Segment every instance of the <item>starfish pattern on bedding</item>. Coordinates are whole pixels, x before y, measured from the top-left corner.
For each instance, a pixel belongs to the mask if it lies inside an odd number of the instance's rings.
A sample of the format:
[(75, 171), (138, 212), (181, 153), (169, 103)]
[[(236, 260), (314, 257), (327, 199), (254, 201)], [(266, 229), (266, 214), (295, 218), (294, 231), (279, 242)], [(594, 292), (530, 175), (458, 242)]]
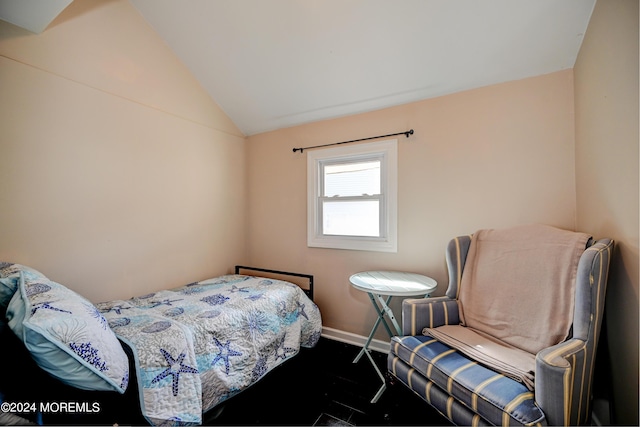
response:
[(169, 376), (172, 376), (172, 390), (173, 396), (177, 396), (179, 391), (179, 378), (181, 373), (199, 373), (198, 369), (182, 364), (186, 355), (184, 352), (180, 354), (177, 359), (173, 358), (170, 353), (160, 347), (160, 351), (169, 365), (164, 371), (154, 378), (151, 382), (156, 383)]
[(172, 306), (172, 304), (173, 302), (182, 301), (182, 299), (174, 299), (172, 300), (167, 298), (161, 301), (153, 301), (151, 304), (151, 308), (154, 308), (163, 305)]
[(297, 304), (297, 312), (298, 316), (301, 315), (307, 319), (308, 321), (309, 319), (307, 315), (304, 310), (305, 308), (305, 304), (303, 304), (298, 301)]
[(251, 383), (255, 382), (261, 378), (268, 370), (267, 361), (267, 357), (265, 356), (260, 356), (256, 362), (256, 364), (253, 369), (252, 372)]
[(280, 358), (284, 360), (288, 357), (288, 355), (292, 354), (296, 352), (295, 348), (286, 347), (284, 344), (286, 334), (287, 333), (283, 334), (280, 340), (276, 343), (275, 354), (275, 359), (277, 360)]
[(246, 289), (249, 287), (244, 287), (240, 288), (238, 287), (234, 284), (229, 291), (231, 293), (243, 292), (247, 293), (250, 292)]
[(67, 310), (60, 309), (50, 305), (50, 302), (41, 302), (43, 303), (34, 304), (31, 310), (32, 315), (36, 313), (39, 309), (48, 309), (50, 310), (72, 314), (72, 312)]
[(103, 313), (108, 313), (112, 311), (119, 315), (121, 315), (123, 310), (131, 309), (133, 307), (126, 307), (120, 304), (118, 304), (106, 309), (101, 309), (100, 311)]
[(219, 351), (215, 358), (214, 358), (210, 366), (214, 366), (219, 360), (223, 360), (225, 365), (225, 372), (228, 376), (229, 372), (229, 357), (234, 356), (241, 356), (242, 354), (241, 352), (234, 350), (230, 348), (231, 342), (229, 339), (226, 344), (222, 344), (216, 337), (212, 337), (218, 347)]

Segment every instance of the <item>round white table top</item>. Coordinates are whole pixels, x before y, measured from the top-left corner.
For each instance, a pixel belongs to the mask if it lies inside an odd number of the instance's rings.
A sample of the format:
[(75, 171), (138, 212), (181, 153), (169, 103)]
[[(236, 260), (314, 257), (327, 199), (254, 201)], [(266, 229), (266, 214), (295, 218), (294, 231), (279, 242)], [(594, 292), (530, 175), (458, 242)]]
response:
[(353, 274), (349, 279), (353, 287), (362, 291), (381, 295), (400, 296), (405, 296), (426, 295), (433, 291), (437, 286), (437, 282), (430, 277), (414, 273), (394, 271), (367, 271)]

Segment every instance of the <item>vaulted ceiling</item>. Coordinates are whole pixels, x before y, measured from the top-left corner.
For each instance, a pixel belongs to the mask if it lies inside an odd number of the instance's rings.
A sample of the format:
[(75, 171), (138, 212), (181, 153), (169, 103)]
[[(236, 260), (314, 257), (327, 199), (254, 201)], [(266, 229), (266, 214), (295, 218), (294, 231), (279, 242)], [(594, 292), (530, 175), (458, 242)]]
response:
[(369, 111), (498, 83), (555, 72), (573, 67), (596, 0), (197, 0), (129, 0), (201, 83), (204, 88), (243, 132), (248, 135), (295, 125)]

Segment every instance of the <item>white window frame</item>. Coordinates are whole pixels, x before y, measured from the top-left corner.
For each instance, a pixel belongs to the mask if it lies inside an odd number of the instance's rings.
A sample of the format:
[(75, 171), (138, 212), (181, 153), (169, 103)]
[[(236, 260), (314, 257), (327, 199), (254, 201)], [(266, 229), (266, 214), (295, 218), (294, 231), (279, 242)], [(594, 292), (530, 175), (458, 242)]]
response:
[[(310, 247), (386, 252), (397, 252), (397, 139), (350, 145), (314, 150), (307, 153), (307, 242)], [(322, 182), (322, 162), (347, 162), (379, 155), (381, 159), (381, 195), (378, 199), (382, 202), (380, 219), (381, 225), (381, 237), (346, 236), (322, 234)]]

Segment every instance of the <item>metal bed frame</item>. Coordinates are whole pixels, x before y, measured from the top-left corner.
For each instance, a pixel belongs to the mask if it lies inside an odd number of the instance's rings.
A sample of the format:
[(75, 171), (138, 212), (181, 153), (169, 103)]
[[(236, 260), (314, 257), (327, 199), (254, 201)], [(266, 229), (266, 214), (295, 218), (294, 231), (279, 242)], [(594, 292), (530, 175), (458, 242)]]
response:
[(240, 274), (240, 270), (247, 270), (260, 272), (265, 273), (298, 277), (304, 278), (308, 280), (308, 288), (306, 289), (301, 286), (302, 289), (309, 298), (313, 301), (314, 279), (314, 275), (299, 273), (277, 270), (260, 268), (240, 265), (235, 265), (235, 274)]

